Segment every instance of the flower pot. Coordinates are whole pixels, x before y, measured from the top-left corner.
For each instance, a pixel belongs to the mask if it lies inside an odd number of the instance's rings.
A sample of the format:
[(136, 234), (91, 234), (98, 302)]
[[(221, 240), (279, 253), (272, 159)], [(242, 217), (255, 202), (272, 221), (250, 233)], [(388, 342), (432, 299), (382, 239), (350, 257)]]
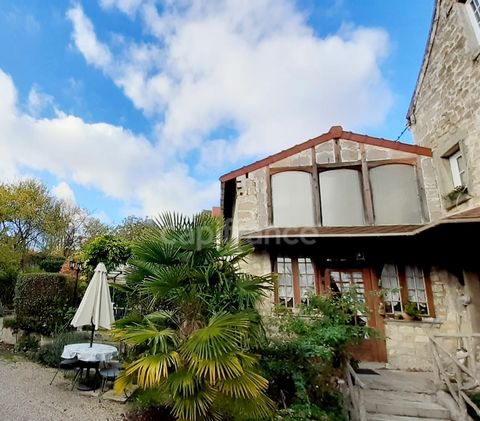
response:
[(409, 321), (413, 321), (414, 319), (413, 317), (404, 312), (402, 314), (404, 320)]

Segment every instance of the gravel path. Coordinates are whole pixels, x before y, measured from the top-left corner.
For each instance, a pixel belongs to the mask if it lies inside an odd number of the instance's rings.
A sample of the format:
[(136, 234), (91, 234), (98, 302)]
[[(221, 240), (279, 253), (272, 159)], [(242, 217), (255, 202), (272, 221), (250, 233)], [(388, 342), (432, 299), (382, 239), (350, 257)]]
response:
[(77, 391), (70, 391), (70, 383), (60, 371), (51, 387), (49, 383), (55, 371), (50, 368), (46, 368), (28, 361), (13, 361), (0, 360), (0, 420), (7, 421), (117, 421), (122, 419), (121, 414), (125, 412), (127, 408), (124, 404), (106, 400), (99, 400), (98, 397), (80, 395)]

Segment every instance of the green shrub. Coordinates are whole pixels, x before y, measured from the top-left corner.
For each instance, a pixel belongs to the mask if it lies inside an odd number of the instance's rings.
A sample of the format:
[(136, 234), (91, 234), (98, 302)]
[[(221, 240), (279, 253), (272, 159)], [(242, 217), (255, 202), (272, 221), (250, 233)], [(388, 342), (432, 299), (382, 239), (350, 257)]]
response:
[(27, 354), (27, 356), (31, 358), (35, 355), (39, 348), (39, 339), (33, 335), (29, 334), (25, 334), (20, 337), (15, 346), (15, 351), (20, 352)]
[(20, 329), (20, 325), (16, 318), (10, 317), (6, 318), (4, 318), (3, 323), (3, 327), (6, 328), (11, 329), (14, 333), (18, 331)]
[(350, 359), (350, 351), (353, 345), (359, 343), (366, 337), (379, 336), (369, 328), (358, 314), (367, 314), (367, 310), (361, 298), (353, 291), (347, 291), (341, 294), (333, 294), (329, 296), (312, 296), (308, 306), (302, 306), (297, 314), (284, 307), (277, 309), (277, 314), (272, 321), (277, 333), (268, 345), (259, 350), (264, 377), (269, 380), (269, 395), (283, 410), (279, 411), (279, 417), (287, 421), (314, 420), (343, 420), (342, 399), (337, 380), (342, 376), (344, 364)]
[(48, 335), (67, 323), (71, 313), (70, 311), (73, 292), (71, 287), (72, 283), (71, 278), (63, 274), (59, 274), (39, 273), (40, 274), (23, 274), (18, 277), (16, 285), (14, 302), (16, 315), (19, 327), (27, 332), (36, 332)]
[(87, 341), (88, 337), (88, 333), (83, 332), (69, 331), (57, 333), (52, 342), (46, 344), (41, 346), (37, 354), (37, 358), (39, 362), (48, 366), (53, 367), (57, 367), (60, 361), (64, 346), (70, 344), (75, 343), (79, 343)]
[(45, 272), (54, 273), (58, 273), (62, 267), (65, 261), (65, 258), (61, 257), (51, 257), (43, 260), (39, 262), (39, 264), (40, 268), (44, 270)]

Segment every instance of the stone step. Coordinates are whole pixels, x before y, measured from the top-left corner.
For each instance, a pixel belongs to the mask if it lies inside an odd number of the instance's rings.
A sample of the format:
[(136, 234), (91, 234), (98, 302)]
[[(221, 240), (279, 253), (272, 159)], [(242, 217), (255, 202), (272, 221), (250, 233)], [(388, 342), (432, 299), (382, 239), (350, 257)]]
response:
[(367, 421), (438, 421), (438, 419), (436, 418), (424, 418), (418, 417), (400, 416), (388, 414), (367, 413)]
[(395, 415), (400, 416), (424, 418), (431, 418), (439, 420), (445, 419), (450, 420), (450, 412), (446, 409), (438, 404), (433, 402), (406, 401), (398, 400), (389, 400), (377, 399), (375, 400), (367, 400), (365, 401), (367, 412), (373, 413)]
[(376, 401), (382, 400), (397, 401), (403, 401), (426, 402), (437, 402), (436, 397), (433, 393), (421, 393), (401, 391), (377, 390), (368, 390), (364, 390), (365, 401), (369, 401), (371, 400)]

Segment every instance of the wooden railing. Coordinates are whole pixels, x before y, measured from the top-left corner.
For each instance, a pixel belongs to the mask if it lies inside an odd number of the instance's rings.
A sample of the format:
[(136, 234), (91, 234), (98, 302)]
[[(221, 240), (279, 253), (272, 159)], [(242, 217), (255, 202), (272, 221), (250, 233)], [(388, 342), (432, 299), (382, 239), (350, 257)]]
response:
[(361, 380), (349, 363), (348, 362), (345, 369), (344, 378), (345, 383), (344, 387), (345, 407), (347, 413), (346, 415), (349, 420), (354, 421), (367, 421), (367, 414), (364, 395), (364, 390), (368, 388)]
[[(460, 335), (439, 334), (430, 337), (430, 342), (433, 358), (433, 365), (435, 380), (437, 387), (446, 389), (455, 401), (458, 410), (460, 414), (467, 416), (467, 406), (473, 409), (476, 414), (480, 417), (480, 410), (476, 404), (471, 400), (466, 391), (477, 389), (480, 385), (478, 368), (479, 364), (476, 354), (477, 344), (480, 344), (480, 334)], [(444, 342), (450, 342), (448, 347)]]

